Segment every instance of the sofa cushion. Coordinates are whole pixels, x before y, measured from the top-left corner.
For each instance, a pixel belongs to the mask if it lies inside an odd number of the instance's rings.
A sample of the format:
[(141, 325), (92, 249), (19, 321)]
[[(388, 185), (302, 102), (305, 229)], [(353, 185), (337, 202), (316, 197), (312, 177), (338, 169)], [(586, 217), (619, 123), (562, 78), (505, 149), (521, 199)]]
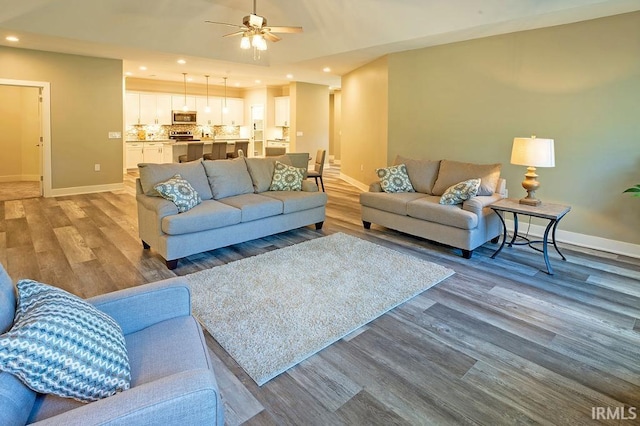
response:
[(405, 164), (410, 181), (415, 191), (431, 195), (433, 186), (437, 178), (440, 164), (440, 160), (418, 160), (408, 158), (398, 155), (395, 160), (394, 165)]
[(207, 200), (212, 198), (211, 191), (204, 168), (201, 161), (192, 161), (194, 162), (182, 163), (156, 164), (150, 163), (143, 163), (138, 165), (140, 177), (140, 181), (144, 194), (150, 196), (161, 196), (153, 187), (157, 184), (167, 180), (176, 174), (180, 174), (183, 178), (189, 182), (198, 193), (202, 200)]
[(202, 200), (197, 192), (189, 183), (188, 181), (182, 178), (180, 174), (176, 174), (171, 178), (166, 181), (157, 184), (153, 187), (162, 197), (173, 202), (176, 206), (179, 213), (183, 213), (200, 204)]
[(407, 204), (407, 214), (411, 217), (458, 228), (467, 230), (476, 228), (478, 224), (478, 216), (471, 212), (462, 209), (460, 205), (444, 205), (439, 203), (440, 196), (426, 196), (419, 199), (411, 201)]
[(0, 425), (23, 425), (27, 423), (30, 414), (36, 398), (36, 392), (28, 388), (25, 384), (12, 374), (0, 371)]
[(128, 389), (130, 385), (130, 370), (124, 336), (120, 327), (112, 318), (85, 301), (61, 289), (31, 280), (22, 280), (17, 283), (18, 297), (14, 326), (0, 337), (0, 361), (3, 371), (14, 374), (30, 388), (41, 393), (49, 393), (86, 402), (95, 401)]
[(389, 193), (415, 192), (408, 175), (406, 167), (403, 163), (398, 165), (376, 169), (376, 174), (380, 180), (380, 184), (383, 191)]
[(224, 227), (239, 223), (241, 219), (241, 210), (215, 200), (207, 200), (187, 212), (180, 214), (167, 216), (161, 219), (161, 228), (164, 233), (171, 235), (180, 235), (190, 233), (203, 231), (211, 229)]
[(274, 165), (274, 171), (271, 184), (268, 191), (300, 191), (302, 188), (302, 183), (305, 169), (299, 168), (276, 161)]
[(291, 191), (268, 191), (261, 194), (261, 195), (273, 198), (279, 200), (283, 203), (283, 213), (285, 214), (325, 206), (327, 201), (327, 196), (325, 192), (313, 192)]
[(0, 335), (10, 328), (13, 322), (15, 314), (16, 299), (15, 292), (15, 288), (11, 279), (1, 264), (0, 265)]
[(360, 201), (361, 205), (401, 215), (407, 215), (407, 203), (411, 201), (425, 197), (425, 194), (416, 192), (408, 193), (401, 193), (391, 194), (383, 192), (369, 192), (360, 194)]
[(253, 184), (245, 162), (244, 158), (240, 157), (232, 160), (208, 160), (203, 162), (204, 168), (206, 173), (213, 197), (216, 200), (227, 197), (250, 193), (254, 192)]
[(440, 204), (454, 205), (459, 204), (476, 196), (481, 181), (479, 178), (475, 178), (459, 183), (448, 188), (442, 196), (439, 201)]
[(255, 192), (260, 193), (268, 191), (271, 184), (275, 166), (275, 161), (278, 161), (284, 164), (291, 165), (291, 159), (286, 155), (281, 156), (261, 158), (259, 157), (245, 157), (246, 164), (251, 177)]
[(271, 216), (279, 215), (283, 213), (283, 202), (279, 200), (261, 195), (251, 193), (225, 198), (219, 201), (241, 210), (241, 222), (247, 222)]
[(501, 163), (491, 164), (476, 164), (445, 160), (441, 160), (437, 179), (432, 190), (433, 195), (443, 195), (446, 189), (453, 185), (466, 180), (477, 178), (481, 178), (481, 184), (477, 195), (492, 195), (496, 190), (500, 175)]

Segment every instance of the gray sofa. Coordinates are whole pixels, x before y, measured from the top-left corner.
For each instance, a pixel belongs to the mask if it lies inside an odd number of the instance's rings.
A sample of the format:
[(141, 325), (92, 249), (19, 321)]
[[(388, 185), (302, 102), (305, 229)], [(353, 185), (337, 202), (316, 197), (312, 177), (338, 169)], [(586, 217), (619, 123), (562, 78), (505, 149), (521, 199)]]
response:
[[(291, 165), (291, 159), (287, 155), (279, 157), (257, 158), (240, 157), (232, 160), (200, 161), (178, 164), (139, 164), (140, 177), (137, 181), (137, 198), (139, 234), (144, 247), (156, 250), (166, 261), (167, 267), (173, 270), (176, 266), (179, 258), (313, 224), (320, 230), (325, 219), (326, 194), (318, 191), (317, 185), (309, 181), (302, 181), (302, 191), (269, 191), (276, 160)], [(160, 197), (153, 186), (170, 178), (177, 173), (188, 181), (203, 199), (202, 203), (183, 213), (179, 213), (175, 203)]]
[[(487, 206), (505, 197), (506, 181), (500, 178), (500, 164), (475, 164), (444, 160), (438, 161), (410, 159), (398, 156), (393, 164), (406, 164), (408, 176), (416, 192), (387, 193), (383, 191), (379, 182), (372, 183), (368, 192), (360, 194), (361, 216), (365, 228), (369, 230), (372, 223), (461, 249), (464, 258), (470, 258), (474, 249), (490, 240), (496, 242), (502, 231), (501, 223), (496, 213)], [(478, 195), (458, 205), (443, 205), (438, 202), (447, 188), (460, 182), (475, 178), (482, 178)]]
[[(100, 310), (111, 316), (124, 331), (131, 373), (131, 388), (95, 402), (84, 403), (71, 399), (36, 393), (11, 374), (0, 370), (0, 425), (21, 425), (34, 423), (40, 425), (176, 425), (197, 424), (224, 425), (223, 406), (202, 330), (191, 313), (190, 292), (188, 285), (181, 277), (98, 296), (87, 300)], [(12, 326), (16, 304), (15, 286), (0, 264), (0, 333), (4, 333)]]

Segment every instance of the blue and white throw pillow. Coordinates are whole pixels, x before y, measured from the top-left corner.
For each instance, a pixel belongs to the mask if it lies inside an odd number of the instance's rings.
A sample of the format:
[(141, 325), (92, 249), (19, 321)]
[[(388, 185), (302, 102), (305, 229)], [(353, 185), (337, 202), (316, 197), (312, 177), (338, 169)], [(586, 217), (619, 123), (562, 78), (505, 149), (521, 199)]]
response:
[(202, 202), (201, 197), (188, 181), (182, 178), (180, 174), (176, 174), (171, 178), (166, 181), (156, 184), (154, 188), (162, 197), (171, 201), (177, 206), (179, 212), (182, 213), (189, 210)]
[(61, 289), (31, 280), (22, 280), (17, 283), (18, 297), (15, 319), (12, 328), (0, 336), (0, 370), (14, 375), (34, 391), (47, 394), (52, 394), (85, 402), (95, 401), (129, 389), (131, 379), (129, 362), (123, 332), (115, 320), (85, 301)]
[(480, 187), (481, 179), (477, 178), (478, 179), (470, 179), (453, 185), (446, 189), (439, 202), (440, 204), (449, 205), (453, 205), (460, 204), (469, 199), (476, 196)]
[(302, 184), (304, 173), (304, 169), (285, 164), (275, 160), (275, 167), (274, 172), (269, 190), (272, 191), (302, 191)]
[(380, 184), (383, 191), (388, 193), (411, 192), (415, 192), (408, 175), (407, 169), (405, 163), (388, 167), (376, 169), (376, 173), (380, 180)]

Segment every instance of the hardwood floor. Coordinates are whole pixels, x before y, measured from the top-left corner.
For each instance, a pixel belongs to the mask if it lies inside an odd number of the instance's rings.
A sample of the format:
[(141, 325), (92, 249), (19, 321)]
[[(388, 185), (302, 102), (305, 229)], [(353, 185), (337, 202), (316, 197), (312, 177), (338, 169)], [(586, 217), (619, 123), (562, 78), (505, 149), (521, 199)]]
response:
[[(50, 283), (85, 297), (204, 269), (340, 231), (454, 269), (456, 274), (259, 388), (209, 334), (207, 338), (225, 405), (226, 422), (230, 425), (451, 424), (509, 425), (514, 424), (640, 424), (640, 260), (563, 245), (566, 263), (551, 255), (556, 276), (545, 275), (542, 255), (525, 248), (505, 249), (495, 261), (489, 258), (496, 246), (489, 244), (476, 250), (471, 260), (461, 258), (459, 251), (374, 225), (371, 230), (364, 230), (359, 217), (358, 190), (340, 180), (336, 169), (327, 169), (324, 180), (329, 199), (326, 224), (321, 232), (308, 227), (182, 259), (175, 271), (166, 270), (163, 260), (152, 251), (144, 251), (138, 237), (133, 175), (127, 176), (125, 191), (45, 199), (39, 198), (0, 202), (0, 260), (13, 278), (31, 278)], [(611, 420), (591, 419), (598, 407), (608, 407)]]

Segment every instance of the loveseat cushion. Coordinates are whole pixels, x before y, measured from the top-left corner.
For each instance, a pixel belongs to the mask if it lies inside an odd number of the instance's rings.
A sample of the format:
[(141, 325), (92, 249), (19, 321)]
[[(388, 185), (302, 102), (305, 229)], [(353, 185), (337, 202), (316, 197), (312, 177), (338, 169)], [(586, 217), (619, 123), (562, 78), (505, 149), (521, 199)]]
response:
[(432, 190), (432, 195), (443, 195), (447, 188), (469, 179), (480, 178), (481, 182), (477, 195), (492, 195), (495, 191), (500, 177), (501, 163), (491, 164), (477, 164), (446, 160), (441, 160), (437, 179)]
[(395, 160), (394, 165), (405, 164), (411, 183), (415, 191), (431, 195), (433, 186), (437, 178), (440, 165), (440, 160), (420, 160), (407, 158), (400, 155), (398, 155)]
[(163, 217), (161, 223), (161, 228), (164, 233), (171, 235), (180, 235), (190, 233), (203, 231), (211, 229), (224, 227), (241, 222), (241, 210), (215, 200), (206, 200), (190, 210), (184, 213)]
[(0, 335), (10, 328), (13, 322), (15, 313), (16, 301), (15, 288), (11, 279), (1, 264), (0, 265)]
[(251, 177), (255, 193), (261, 193), (269, 190), (274, 172), (275, 168), (275, 162), (278, 161), (284, 164), (291, 165), (291, 159), (286, 154), (281, 156), (269, 157), (260, 158), (262, 157), (245, 157), (246, 164)]
[(30, 389), (15, 376), (9, 373), (0, 371), (0, 425), (22, 425), (26, 424), (35, 401), (37, 393)]
[(286, 214), (310, 209), (326, 205), (327, 200), (327, 196), (325, 192), (284, 191), (268, 191), (261, 194), (261, 195), (279, 200), (283, 203), (283, 213)]
[(252, 180), (243, 157), (230, 160), (208, 160), (203, 162), (204, 167), (212, 193), (214, 199), (218, 200), (222, 198), (244, 194), (253, 193), (254, 191)]
[(208, 179), (201, 161), (192, 161), (194, 162), (182, 163), (156, 164), (150, 163), (143, 163), (138, 165), (140, 177), (140, 181), (144, 194), (150, 196), (161, 196), (153, 187), (157, 184), (167, 180), (179, 173), (184, 179), (188, 181), (197, 192), (202, 200), (208, 200), (212, 198), (212, 194), (209, 185)]
[(261, 219), (266, 217), (278, 215), (283, 213), (283, 202), (279, 200), (261, 195), (252, 193), (250, 194), (246, 194), (229, 197), (219, 200), (223, 203), (239, 209), (241, 212), (241, 221), (244, 222)]
[(466, 210), (463, 210), (461, 205), (444, 205), (439, 203), (441, 197), (435, 196), (427, 196), (414, 200), (407, 203), (407, 210), (408, 216), (419, 219), (467, 230), (476, 228), (478, 224), (478, 216), (475, 214)]
[(425, 194), (416, 192), (397, 193), (391, 194), (383, 192), (366, 192), (360, 194), (360, 203), (361, 205), (401, 215), (407, 215), (407, 203), (421, 198), (425, 197)]

